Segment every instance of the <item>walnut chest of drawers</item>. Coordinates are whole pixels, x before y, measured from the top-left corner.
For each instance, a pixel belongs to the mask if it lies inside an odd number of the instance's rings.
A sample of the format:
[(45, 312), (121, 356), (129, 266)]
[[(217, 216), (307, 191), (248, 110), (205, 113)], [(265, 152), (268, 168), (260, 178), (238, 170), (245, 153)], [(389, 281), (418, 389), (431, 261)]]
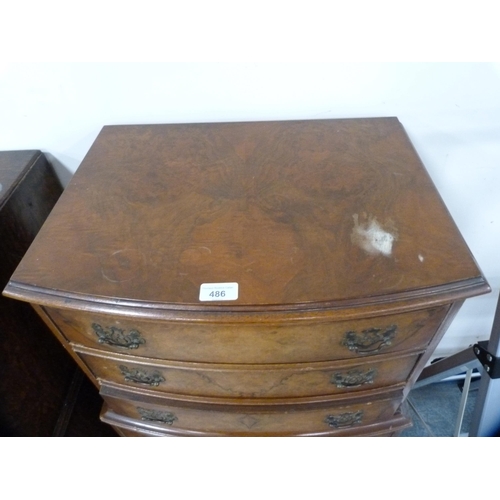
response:
[(99, 390), (104, 402), (101, 418), (123, 436), (391, 436), (410, 424), (401, 408), (408, 393), (464, 299), (490, 290), (397, 118), (368, 119), (104, 127), (4, 291), (6, 295), (31, 303)]

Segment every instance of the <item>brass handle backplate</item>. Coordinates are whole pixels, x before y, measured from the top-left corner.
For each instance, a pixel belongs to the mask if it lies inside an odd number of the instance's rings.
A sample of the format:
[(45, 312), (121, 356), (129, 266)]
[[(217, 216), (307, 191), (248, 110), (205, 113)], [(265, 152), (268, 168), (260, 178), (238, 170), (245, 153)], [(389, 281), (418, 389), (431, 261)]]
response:
[(91, 327), (98, 338), (98, 342), (102, 344), (107, 344), (113, 346), (121, 347), (129, 349), (137, 349), (140, 345), (145, 344), (145, 340), (137, 330), (131, 330), (126, 334), (124, 330), (114, 326), (108, 327), (104, 327), (94, 322)]
[(360, 354), (375, 354), (385, 347), (390, 346), (397, 333), (397, 325), (390, 325), (384, 329), (382, 328), (371, 328), (363, 330), (359, 333), (355, 331), (347, 331), (341, 344), (350, 350)]
[(119, 365), (120, 371), (124, 377), (125, 381), (137, 383), (155, 387), (160, 385), (160, 383), (165, 382), (165, 378), (157, 371), (153, 372), (148, 372), (144, 370), (138, 369), (130, 369), (123, 365)]
[(331, 383), (335, 385), (338, 388), (350, 388), (359, 387), (368, 384), (373, 384), (376, 373), (377, 373), (375, 369), (369, 369), (365, 371), (358, 369), (352, 369), (345, 373), (339, 372), (332, 374), (331, 379)]
[(165, 412), (156, 410), (146, 409), (141, 407), (137, 407), (137, 411), (141, 416), (142, 421), (148, 421), (161, 423), (171, 425), (178, 419), (173, 413), (169, 412)]
[(338, 428), (347, 428), (357, 424), (361, 423), (364, 411), (360, 410), (356, 412), (348, 412), (337, 415), (327, 415), (324, 421), (326, 423), (331, 427)]

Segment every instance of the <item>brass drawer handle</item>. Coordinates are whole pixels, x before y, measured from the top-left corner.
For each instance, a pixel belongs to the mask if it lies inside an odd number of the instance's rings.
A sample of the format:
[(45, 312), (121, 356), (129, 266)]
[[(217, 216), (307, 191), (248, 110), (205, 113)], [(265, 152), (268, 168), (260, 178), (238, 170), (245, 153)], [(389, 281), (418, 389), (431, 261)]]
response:
[(377, 373), (375, 369), (370, 369), (364, 372), (358, 369), (352, 369), (345, 373), (339, 372), (332, 374), (331, 381), (332, 384), (336, 385), (337, 388), (350, 388), (359, 387), (368, 384), (373, 384), (376, 373)]
[(355, 412), (347, 412), (342, 414), (336, 415), (327, 415), (324, 421), (326, 423), (331, 427), (338, 428), (347, 428), (352, 426), (356, 424), (360, 424), (362, 420), (363, 415), (363, 411), (361, 410)]
[(173, 425), (174, 421), (178, 420), (174, 414), (170, 412), (162, 412), (162, 411), (146, 409), (141, 407), (137, 407), (137, 411), (141, 416), (141, 420), (161, 423), (169, 425)]
[(373, 354), (378, 352), (383, 348), (391, 345), (394, 338), (397, 332), (397, 325), (391, 325), (384, 329), (380, 328), (371, 328), (364, 330), (359, 333), (352, 331), (347, 331), (341, 344), (345, 346), (350, 350), (360, 354)]
[(96, 323), (92, 323), (92, 328), (97, 336), (98, 338), (98, 342), (102, 344), (107, 344), (112, 346), (123, 347), (129, 349), (137, 349), (140, 345), (145, 344), (145, 340), (137, 330), (132, 330), (126, 335), (124, 330), (113, 326), (105, 328)]
[(160, 385), (160, 383), (165, 382), (165, 378), (158, 372), (153, 372), (149, 373), (143, 370), (139, 369), (130, 369), (123, 365), (119, 365), (119, 369), (124, 377), (125, 381), (137, 383), (155, 387)]

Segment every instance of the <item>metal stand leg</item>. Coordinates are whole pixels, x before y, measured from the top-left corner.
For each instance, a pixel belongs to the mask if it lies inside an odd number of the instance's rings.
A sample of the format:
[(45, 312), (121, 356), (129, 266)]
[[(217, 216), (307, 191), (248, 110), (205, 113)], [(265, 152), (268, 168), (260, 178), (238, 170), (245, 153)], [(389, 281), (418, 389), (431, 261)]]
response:
[(500, 436), (500, 299), (499, 297), (490, 339), (487, 345), (486, 365), (487, 371), (483, 367), (485, 360), (480, 358), (481, 363), (477, 358), (472, 348), (463, 351), (442, 360), (424, 369), (416, 383), (415, 388), (439, 381), (456, 374), (466, 372), (466, 380), (464, 385), (458, 418), (456, 423), (455, 436), (459, 436), (470, 386), (470, 379), (473, 369), (477, 367), (481, 372), (481, 381), (469, 433), (469, 437), (488, 436)]
[(439, 382), (449, 377), (455, 376), (474, 369), (478, 369), (482, 366), (474, 354), (472, 348), (470, 348), (436, 362), (423, 370), (414, 387), (415, 388), (419, 388), (432, 383)]
[(473, 369), (468, 368), (466, 373), (466, 377), (464, 383), (462, 391), (462, 395), (457, 419), (454, 433), (454, 437), (460, 437), (462, 433), (460, 433), (462, 425), (468, 397), (469, 393), (472, 376)]
[[(498, 436), (500, 433), (500, 378), (491, 378), (490, 373), (498, 372), (498, 369), (492, 369), (489, 374), (482, 368), (482, 376), (475, 409), (473, 415), (469, 436), (473, 437)], [(500, 361), (500, 299), (497, 307), (490, 339), (488, 343), (487, 350), (493, 363), (496, 363), (497, 368)], [(495, 373), (494, 377), (498, 376)]]

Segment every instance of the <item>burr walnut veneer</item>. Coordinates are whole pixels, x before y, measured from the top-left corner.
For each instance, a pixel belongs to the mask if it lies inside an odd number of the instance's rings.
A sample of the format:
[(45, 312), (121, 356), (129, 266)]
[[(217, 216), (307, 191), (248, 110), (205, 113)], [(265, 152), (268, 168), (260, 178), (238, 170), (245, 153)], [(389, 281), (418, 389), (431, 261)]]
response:
[(8, 285), (5, 294), (31, 303), (101, 392), (104, 403), (101, 418), (122, 435), (235, 436), (363, 436), (392, 435), (410, 424), (401, 409), (404, 399), (464, 299), (490, 290), (397, 118), (104, 127)]

